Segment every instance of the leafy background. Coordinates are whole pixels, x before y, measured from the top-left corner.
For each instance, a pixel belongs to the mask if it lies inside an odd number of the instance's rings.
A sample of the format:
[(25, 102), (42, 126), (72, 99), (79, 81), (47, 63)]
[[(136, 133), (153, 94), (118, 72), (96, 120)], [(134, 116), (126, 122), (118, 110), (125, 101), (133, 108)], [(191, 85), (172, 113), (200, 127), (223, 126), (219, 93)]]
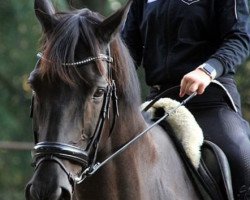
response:
[[(33, 9), (33, 1), (29, 0), (10, 0), (6, 1), (1, 1), (0, 6), (0, 143), (8, 141), (28, 142), (32, 142), (33, 138), (31, 127), (31, 121), (29, 118), (29, 108), (31, 92), (27, 83), (27, 79), (35, 64), (36, 60), (36, 54), (41, 31), (39, 24), (35, 17)], [(24, 200), (24, 191), (25, 185), (31, 176), (33, 171), (30, 165), (31, 162), (30, 151), (17, 151), (5, 149), (0, 149), (0, 200)], [(78, 8), (86, 7), (99, 12), (105, 16), (107, 16), (120, 7), (124, 2), (124, 0), (53, 0), (58, 8), (65, 9), (69, 7)], [(242, 98), (244, 116), (250, 121), (250, 90), (249, 92), (250, 81), (249, 77), (250, 73), (250, 62), (246, 61), (239, 69), (237, 76), (237, 80)], [(147, 89), (142, 81), (142, 95), (145, 96)], [(143, 72), (139, 71), (139, 78), (143, 81)]]

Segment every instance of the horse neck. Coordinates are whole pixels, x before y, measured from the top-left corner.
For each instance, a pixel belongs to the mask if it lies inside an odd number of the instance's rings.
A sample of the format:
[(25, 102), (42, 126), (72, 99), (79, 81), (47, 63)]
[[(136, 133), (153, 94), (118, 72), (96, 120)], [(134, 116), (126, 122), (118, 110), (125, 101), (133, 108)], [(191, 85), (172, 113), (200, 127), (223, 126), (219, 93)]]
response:
[[(141, 140), (133, 144), (119, 155), (110, 161), (98, 172), (94, 176), (89, 178), (81, 187), (84, 188), (84, 192), (82, 195), (83, 199), (94, 199), (98, 200), (100, 199), (104, 200), (106, 199), (110, 200), (117, 199), (144, 199), (142, 196), (143, 194), (141, 190), (144, 181), (141, 178), (139, 167), (140, 165), (138, 164), (140, 155), (142, 150), (149, 147), (147, 143), (148, 141), (145, 136)], [(133, 112), (133, 114), (124, 115), (122, 111), (118, 119), (117, 119), (114, 131), (112, 134), (104, 151), (104, 154), (110, 154), (114, 152), (122, 146), (140, 132), (145, 129), (146, 125), (139, 111), (137, 113)], [(98, 189), (98, 192), (92, 190), (94, 189)], [(105, 156), (98, 159), (103, 159)]]
[[(112, 160), (109, 166), (104, 170), (106, 170), (103, 174), (103, 179), (108, 180), (112, 183), (111, 185), (113, 193), (111, 192), (107, 198), (108, 199), (144, 199), (142, 189), (145, 183), (141, 175), (140, 164), (141, 166), (140, 159), (142, 157), (143, 151), (147, 149), (148, 154), (149, 153), (148, 149), (150, 146), (150, 142), (146, 134), (145, 137), (140, 138), (138, 141), (132, 144), (125, 150)], [(143, 118), (139, 109), (135, 109), (131, 108), (131, 112), (127, 106), (124, 111), (120, 107), (120, 116), (117, 120), (115, 128), (110, 139), (110, 144), (111, 152), (113, 153), (144, 130), (146, 129), (146, 124)]]
[(126, 110), (122, 111), (124, 110), (120, 109), (120, 115), (117, 119), (116, 125), (115, 126), (114, 133), (111, 139), (113, 148), (116, 148), (116, 146), (120, 146), (127, 142), (137, 135), (138, 135), (138, 133), (142, 131), (146, 128), (146, 124), (139, 109), (140, 108), (126, 108)]

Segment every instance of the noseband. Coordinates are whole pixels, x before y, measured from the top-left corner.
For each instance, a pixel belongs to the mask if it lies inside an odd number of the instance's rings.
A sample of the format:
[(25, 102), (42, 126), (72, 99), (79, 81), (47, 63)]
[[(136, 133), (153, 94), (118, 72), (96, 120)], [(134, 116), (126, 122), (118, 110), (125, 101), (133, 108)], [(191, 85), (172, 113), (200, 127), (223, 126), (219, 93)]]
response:
[[(118, 99), (116, 93), (116, 86), (114, 81), (112, 78), (112, 70), (110, 65), (113, 61), (113, 58), (109, 56), (110, 52), (109, 55), (100, 54), (95, 57), (90, 57), (84, 60), (78, 62), (70, 63), (63, 63), (62, 66), (76, 66), (86, 64), (93, 61), (98, 60), (106, 61), (108, 70), (108, 78), (109, 82), (105, 93), (101, 111), (100, 112), (98, 121), (93, 135), (88, 145), (85, 150), (69, 144), (57, 142), (38, 142), (38, 137), (36, 132), (34, 132), (35, 144), (32, 153), (33, 163), (36, 170), (40, 164), (45, 161), (51, 161), (59, 164), (63, 171), (68, 175), (69, 181), (72, 185), (81, 183), (86, 177), (82, 174), (87, 174), (84, 170), (92, 171), (96, 163), (97, 154), (101, 138), (103, 131), (104, 122), (109, 116), (110, 103), (113, 102), (113, 113), (114, 111), (113, 123), (110, 132), (112, 132), (115, 122), (115, 118), (119, 115), (118, 110)], [(76, 176), (70, 174), (60, 159), (63, 159), (74, 162), (82, 167), (82, 171)], [(33, 114), (33, 101), (32, 99), (31, 108), (31, 118)], [(39, 59), (45, 59), (41, 53), (38, 54)]]

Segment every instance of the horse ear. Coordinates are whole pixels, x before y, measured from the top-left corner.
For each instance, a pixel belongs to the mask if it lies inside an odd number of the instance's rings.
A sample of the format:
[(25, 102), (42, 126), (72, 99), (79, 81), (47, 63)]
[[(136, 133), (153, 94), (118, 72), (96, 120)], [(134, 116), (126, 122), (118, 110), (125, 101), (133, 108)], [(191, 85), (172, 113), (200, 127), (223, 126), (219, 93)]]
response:
[(46, 32), (50, 30), (51, 30), (54, 25), (56, 21), (54, 17), (52, 16), (55, 14), (55, 10), (51, 1), (52, 0), (35, 0), (34, 6), (35, 12), (36, 15), (38, 19), (41, 24), (44, 31)]
[(132, 1), (133, 0), (128, 0), (128, 1), (125, 6), (124, 6), (109, 17), (107, 18), (98, 26), (97, 31), (97, 32), (101, 38), (102, 41), (107, 43), (114, 37), (117, 32), (119, 32), (124, 23)]

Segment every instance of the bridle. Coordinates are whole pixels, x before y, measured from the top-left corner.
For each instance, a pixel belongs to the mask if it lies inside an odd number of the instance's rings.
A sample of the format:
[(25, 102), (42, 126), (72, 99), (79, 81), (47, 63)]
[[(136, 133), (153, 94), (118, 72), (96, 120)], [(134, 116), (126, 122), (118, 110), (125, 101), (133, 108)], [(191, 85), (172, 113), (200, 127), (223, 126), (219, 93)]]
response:
[[(75, 66), (77, 67), (94, 61), (99, 60), (107, 62), (107, 76), (108, 84), (105, 92), (102, 106), (96, 126), (95, 130), (87, 146), (84, 150), (78, 147), (64, 143), (58, 142), (38, 142), (38, 137), (36, 132), (34, 130), (35, 145), (32, 151), (33, 164), (36, 170), (42, 162), (46, 161), (50, 161), (58, 163), (59, 165), (68, 176), (70, 182), (73, 186), (82, 182), (85, 177), (83, 174), (86, 174), (85, 170), (92, 171), (96, 163), (97, 154), (100, 144), (101, 137), (102, 137), (105, 120), (109, 118), (110, 104), (113, 103), (113, 122), (111, 126), (109, 136), (114, 128), (116, 118), (119, 114), (118, 109), (118, 98), (116, 92), (116, 87), (115, 82), (112, 77), (112, 72), (111, 63), (113, 62), (113, 58), (110, 55), (110, 51), (108, 47), (108, 55), (100, 54), (94, 57), (89, 57), (81, 61), (76, 62), (72, 63), (63, 63), (62, 66)], [(77, 176), (73, 176), (66, 168), (60, 159), (64, 159), (75, 162), (82, 167), (82, 171)], [(33, 98), (32, 96), (31, 111), (30, 116), (33, 117)], [(38, 54), (39, 61), (41, 59), (45, 59), (41, 53)]]
[[(99, 56), (89, 57), (83, 60), (75, 62), (69, 63), (62, 63), (63, 66), (74, 66), (83, 65), (93, 61), (98, 60), (106, 61), (107, 63), (111, 63), (113, 62), (113, 58), (108, 55), (102, 54), (97, 55)], [(38, 58), (46, 60), (50, 62), (52, 62), (44, 58), (42, 53), (40, 51), (37, 55)]]
[[(114, 80), (112, 78), (112, 70), (110, 65), (114, 59), (110, 56), (109, 52), (108, 55), (101, 54), (95, 57), (91, 57), (79, 62), (73, 63), (65, 63), (65, 66), (80, 65), (88, 63), (99, 59), (107, 62), (108, 72), (108, 79), (112, 81), (108, 84), (104, 98), (102, 107), (96, 127), (92, 138), (89, 144), (85, 150), (65, 143), (53, 142), (42, 142), (36, 143), (33, 149), (32, 154), (35, 169), (37, 169), (40, 164), (45, 161), (50, 161), (58, 163), (59, 165), (68, 176), (69, 181), (72, 185), (73, 189), (75, 184), (79, 184), (83, 181), (88, 177), (92, 175), (107, 163), (125, 150), (150, 130), (157, 125), (167, 117), (176, 111), (180, 107), (184, 105), (196, 95), (196, 92), (195, 92), (181, 102), (174, 108), (170, 110), (163, 116), (154, 123), (148, 127), (125, 144), (119, 149), (101, 162), (96, 162), (97, 154), (99, 147), (100, 141), (103, 131), (104, 121), (108, 118), (109, 114), (109, 110), (111, 101), (113, 102), (113, 108), (114, 116), (119, 116), (118, 107), (118, 99), (116, 93), (116, 88)], [(60, 159), (60, 158), (75, 162), (81, 166), (82, 170), (77, 177), (68, 172), (68, 171)], [(115, 123), (114, 119), (110, 133), (112, 131)], [(33, 110), (33, 102), (31, 108), (31, 117)], [(43, 55), (39, 54), (41, 60)], [(150, 103), (151, 106), (156, 100)], [(162, 93), (166, 94), (166, 91)], [(158, 96), (162, 96), (161, 94)], [(145, 108), (148, 109), (149, 107)]]

